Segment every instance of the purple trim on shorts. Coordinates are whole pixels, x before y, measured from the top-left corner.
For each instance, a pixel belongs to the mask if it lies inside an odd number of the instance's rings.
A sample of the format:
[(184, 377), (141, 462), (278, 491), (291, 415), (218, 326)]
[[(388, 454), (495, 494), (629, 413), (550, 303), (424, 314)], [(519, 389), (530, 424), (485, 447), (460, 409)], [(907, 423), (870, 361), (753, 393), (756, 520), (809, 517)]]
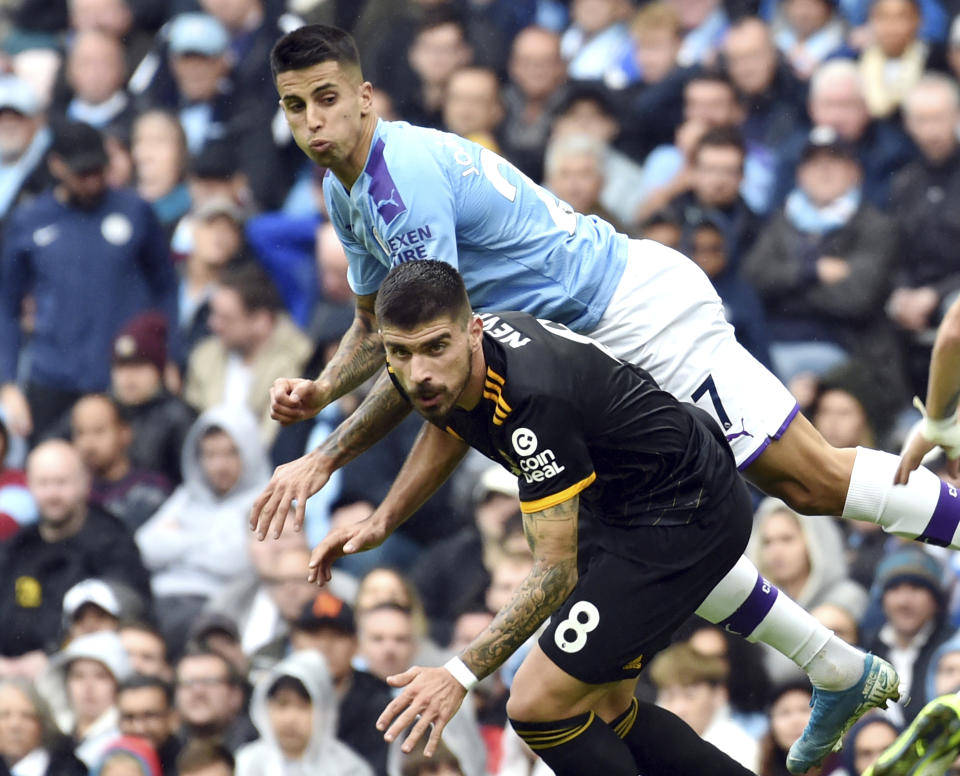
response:
[(941, 489), (936, 507), (930, 520), (916, 541), (918, 541), (943, 547), (951, 545), (960, 520), (960, 502), (957, 495), (957, 489), (945, 482), (941, 481)]
[(729, 617), (718, 624), (729, 632), (746, 637), (753, 633), (770, 611), (779, 593), (778, 589), (758, 574), (757, 581), (753, 589), (744, 602)]
[(797, 402), (784, 421), (776, 433), (771, 437), (776, 440), (780, 439), (785, 432), (787, 428), (795, 418), (799, 411), (800, 410), (799, 403)]
[(795, 402), (794, 406), (775, 434), (771, 437), (765, 438), (761, 444), (737, 467), (739, 471), (745, 471), (764, 451), (771, 441), (781, 438), (790, 424), (795, 418), (799, 412), (799, 404)]

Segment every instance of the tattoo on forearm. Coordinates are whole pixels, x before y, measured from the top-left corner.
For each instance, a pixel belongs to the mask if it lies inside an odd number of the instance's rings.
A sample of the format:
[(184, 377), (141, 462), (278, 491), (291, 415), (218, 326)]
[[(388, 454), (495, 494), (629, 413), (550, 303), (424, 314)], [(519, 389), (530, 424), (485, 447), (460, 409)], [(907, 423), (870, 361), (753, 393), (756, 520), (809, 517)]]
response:
[(395, 388), (384, 370), (366, 398), (352, 414), (332, 432), (319, 448), (322, 453), (336, 461), (338, 468), (363, 452), (378, 441), (397, 425), (410, 412), (410, 406)]
[(373, 316), (362, 310), (358, 310), (358, 314), (350, 328), (343, 337), (336, 352), (319, 377), (334, 386), (333, 398), (338, 398), (359, 386), (384, 364), (385, 359), (382, 341)]
[[(536, 558), (533, 568), (514, 594), (510, 602), (499, 613), (478, 640), (463, 653), (463, 659), (479, 679), (495, 670), (534, 633), (543, 621), (561, 605), (570, 593), (577, 581), (576, 538), (577, 505), (575, 501), (531, 515), (524, 515), (524, 530)], [(536, 557), (538, 546), (548, 541), (552, 544), (554, 561)], [(569, 521), (569, 532), (557, 534), (554, 528), (544, 529), (543, 523), (555, 523)]]

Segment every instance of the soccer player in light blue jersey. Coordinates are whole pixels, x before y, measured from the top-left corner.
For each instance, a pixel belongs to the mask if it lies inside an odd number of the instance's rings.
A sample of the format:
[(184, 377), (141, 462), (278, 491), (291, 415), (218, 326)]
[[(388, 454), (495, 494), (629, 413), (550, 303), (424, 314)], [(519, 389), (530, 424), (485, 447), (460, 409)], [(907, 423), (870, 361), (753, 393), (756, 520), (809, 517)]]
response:
[[(283, 37), (272, 51), (272, 66), (282, 108), (299, 148), (329, 172), (323, 185), (331, 218), (349, 258), (349, 280), (358, 300), (355, 322), (317, 380), (278, 379), (272, 391), (273, 418), (285, 424), (308, 418), (377, 372), (385, 361), (373, 305), (379, 285), (392, 265), (432, 257), (458, 267), (475, 310), (517, 309), (564, 324), (601, 342), (619, 358), (645, 368), (666, 391), (709, 412), (723, 429), (741, 471), (762, 490), (781, 497), (801, 513), (838, 515), (878, 523), (888, 531), (947, 546), (958, 545), (960, 504), (956, 490), (921, 468), (906, 485), (893, 487), (898, 458), (877, 451), (833, 449), (797, 410), (796, 402), (783, 385), (737, 343), (708, 278), (686, 257), (651, 241), (629, 240), (599, 218), (579, 215), (497, 155), (455, 135), (378, 119), (372, 108), (372, 85), (363, 79), (353, 39), (336, 28), (310, 24)], [(870, 692), (876, 681), (833, 634), (766, 583), (749, 563), (737, 565), (717, 589), (731, 612), (729, 628), (781, 650), (807, 670), (817, 691), (810, 726), (791, 751), (790, 768), (801, 773), (819, 763), (835, 745), (848, 721), (876, 703)], [(250, 525), (264, 537), (272, 522), (277, 533), (293, 503), (295, 525), (302, 525), (304, 501), (324, 485), (332, 472), (375, 442), (410, 411), (383, 373), (362, 406), (315, 451), (280, 468), (254, 506)], [(395, 483), (390, 510), (382, 505), (365, 523), (369, 530), (348, 552), (379, 544), (400, 520), (397, 504), (414, 505), (435, 480), (447, 476), (455, 464), (421, 437)], [(505, 324), (488, 318), (484, 323), (495, 332)]]

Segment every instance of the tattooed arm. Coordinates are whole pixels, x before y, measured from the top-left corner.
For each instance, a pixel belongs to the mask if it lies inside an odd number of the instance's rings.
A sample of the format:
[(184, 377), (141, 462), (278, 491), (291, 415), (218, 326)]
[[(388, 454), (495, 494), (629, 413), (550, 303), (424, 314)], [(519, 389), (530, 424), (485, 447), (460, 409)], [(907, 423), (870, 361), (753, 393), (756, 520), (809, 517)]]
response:
[(302, 457), (276, 468), (269, 483), (253, 504), (250, 519), (250, 526), (262, 540), (273, 524), (275, 537), (280, 535), (292, 502), (296, 500), (294, 515), (294, 528), (300, 531), (305, 517), (305, 503), (310, 496), (322, 489), (333, 473), (381, 439), (401, 422), (411, 410), (410, 406), (395, 388), (385, 369), (375, 383), (371, 391), (357, 409), (332, 432), (328, 438), (315, 449)]
[(314, 416), (330, 403), (358, 387), (384, 364), (385, 357), (374, 311), (376, 294), (357, 296), (355, 317), (350, 327), (341, 340), (337, 350), (316, 380), (283, 378), (276, 380), (271, 389), (271, 417), (285, 426)]
[[(493, 621), (461, 654), (460, 658), (477, 678), (485, 677), (497, 668), (531, 636), (545, 619), (558, 608), (574, 588), (577, 580), (577, 523), (579, 495), (565, 502), (535, 513), (524, 515), (524, 529), (534, 554), (534, 567), (520, 585), (510, 602), (502, 608)], [(404, 687), (403, 692), (388, 705), (377, 722), (378, 729), (385, 731), (385, 740), (392, 741), (413, 723), (413, 727), (402, 746), (403, 751), (410, 752), (422, 736), (430, 735), (424, 751), (429, 756), (436, 750), (444, 727), (457, 711), (465, 696), (465, 689), (446, 667), (426, 668), (416, 666), (403, 673), (387, 679), (393, 687)]]

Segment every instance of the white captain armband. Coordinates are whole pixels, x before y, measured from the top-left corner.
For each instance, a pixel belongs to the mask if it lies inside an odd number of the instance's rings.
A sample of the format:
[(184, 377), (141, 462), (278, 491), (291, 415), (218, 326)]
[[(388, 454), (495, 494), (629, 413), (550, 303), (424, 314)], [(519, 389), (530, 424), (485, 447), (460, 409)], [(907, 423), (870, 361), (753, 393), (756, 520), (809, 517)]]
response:
[(442, 666), (450, 672), (460, 685), (468, 692), (478, 683), (478, 679), (464, 662), (459, 657), (455, 656)]

